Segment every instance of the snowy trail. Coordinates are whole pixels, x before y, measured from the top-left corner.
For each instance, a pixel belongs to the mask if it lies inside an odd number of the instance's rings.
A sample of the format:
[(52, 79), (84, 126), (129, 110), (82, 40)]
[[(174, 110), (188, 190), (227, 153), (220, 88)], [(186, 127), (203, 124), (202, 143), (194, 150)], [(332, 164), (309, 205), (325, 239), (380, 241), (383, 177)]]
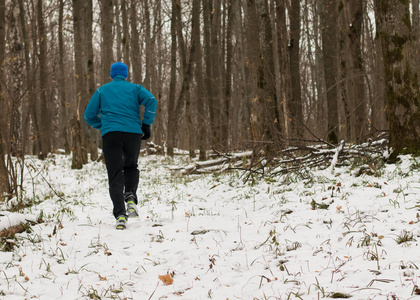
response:
[[(127, 231), (115, 231), (108, 192), (105, 169), (102, 163), (90, 163), (81, 170), (70, 170), (70, 157), (55, 154), (46, 164), (33, 160), (50, 184), (63, 195), (63, 201), (53, 194), (47, 184), (38, 177), (35, 191), (27, 190), (28, 197), (34, 194), (42, 201), (24, 212), (35, 217), (43, 210), (45, 222), (33, 227), (33, 232), (18, 234), (13, 252), (0, 252), (0, 298), (7, 299), (252, 299), (316, 299), (326, 296), (350, 295), (354, 299), (404, 299), (419, 297), (418, 283), (420, 262), (418, 216), (420, 177), (418, 170), (410, 170), (411, 158), (405, 157), (402, 166), (387, 166), (382, 177), (363, 176), (355, 178), (346, 168), (336, 168), (334, 175), (324, 171), (315, 171), (313, 180), (297, 180), (292, 176), (251, 183), (243, 184), (239, 174), (191, 176), (185, 177), (170, 173), (169, 164), (187, 164), (178, 160), (152, 156), (140, 158), (141, 182), (138, 195), (140, 200), (140, 219), (129, 219)], [(159, 276), (168, 274), (173, 278), (173, 284), (166, 286)], [(404, 237), (404, 231), (408, 241), (398, 244), (397, 240)]]

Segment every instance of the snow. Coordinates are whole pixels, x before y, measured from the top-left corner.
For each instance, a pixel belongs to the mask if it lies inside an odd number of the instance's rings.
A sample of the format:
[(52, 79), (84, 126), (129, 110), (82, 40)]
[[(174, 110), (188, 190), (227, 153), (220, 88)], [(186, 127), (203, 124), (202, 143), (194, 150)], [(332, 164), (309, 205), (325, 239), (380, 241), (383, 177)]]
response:
[[(414, 299), (419, 292), (417, 288), (420, 274), (419, 229), (420, 174), (418, 159), (402, 155), (400, 164), (388, 165), (376, 171), (374, 176), (363, 175), (355, 177), (349, 167), (311, 171), (312, 177), (304, 180), (293, 174), (268, 179), (252, 178), (245, 183), (241, 172), (215, 175), (209, 174), (182, 176), (170, 170), (174, 166), (185, 166), (193, 163), (184, 157), (149, 156), (140, 158), (139, 219), (129, 219), (127, 231), (116, 231), (108, 191), (105, 166), (99, 162), (91, 162), (81, 170), (70, 170), (71, 157), (55, 153), (45, 163), (29, 157), (26, 161), (34, 171), (26, 171), (25, 195), (35, 203), (19, 214), (6, 212), (6, 204), (1, 208), (0, 229), (28, 220), (36, 220), (42, 210), (44, 222), (31, 227), (33, 231), (16, 234), (14, 250), (0, 253), (0, 299), (255, 299), (317, 299), (339, 293), (346, 294), (355, 299)], [(159, 277), (169, 274), (174, 282), (167, 286)], [(396, 243), (405, 236), (409, 241)]]

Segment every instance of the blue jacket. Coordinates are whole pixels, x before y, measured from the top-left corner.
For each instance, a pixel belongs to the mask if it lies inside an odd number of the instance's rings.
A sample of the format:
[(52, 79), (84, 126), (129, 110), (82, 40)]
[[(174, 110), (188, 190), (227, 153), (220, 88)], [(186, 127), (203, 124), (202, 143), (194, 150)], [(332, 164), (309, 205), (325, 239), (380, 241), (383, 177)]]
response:
[[(101, 130), (102, 137), (107, 133), (117, 131), (142, 134), (141, 125), (143, 123), (148, 125), (152, 124), (154, 119), (157, 105), (156, 99), (149, 91), (139, 84), (134, 84), (126, 81), (122, 75), (117, 75), (113, 81), (98, 88), (90, 100), (86, 108), (84, 115), (85, 121), (92, 127)], [(145, 106), (145, 110), (143, 120), (140, 119), (140, 110), (139, 105)]]

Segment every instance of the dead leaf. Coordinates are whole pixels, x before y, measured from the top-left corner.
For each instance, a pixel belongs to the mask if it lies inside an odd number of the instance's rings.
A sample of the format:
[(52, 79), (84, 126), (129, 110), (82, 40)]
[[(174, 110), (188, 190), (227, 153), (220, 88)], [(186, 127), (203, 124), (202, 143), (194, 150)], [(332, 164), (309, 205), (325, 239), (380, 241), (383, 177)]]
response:
[(101, 281), (107, 281), (107, 278), (102, 276), (99, 274), (98, 274), (100, 282)]
[(159, 275), (158, 277), (164, 284), (165, 285), (172, 285), (173, 283), (173, 279), (170, 274), (165, 274), (167, 275)]

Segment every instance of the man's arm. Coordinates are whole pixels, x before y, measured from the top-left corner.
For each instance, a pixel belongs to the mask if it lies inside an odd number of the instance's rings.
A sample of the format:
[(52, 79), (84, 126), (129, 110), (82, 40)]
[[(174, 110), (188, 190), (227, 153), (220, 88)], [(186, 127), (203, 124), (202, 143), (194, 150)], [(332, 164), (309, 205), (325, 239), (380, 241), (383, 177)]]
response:
[(155, 97), (146, 89), (140, 85), (139, 84), (139, 89), (138, 93), (139, 99), (139, 104), (145, 107), (144, 115), (143, 118), (142, 123), (147, 125), (151, 125), (152, 124), (155, 117), (156, 110), (157, 106), (157, 101)]
[(99, 90), (100, 89), (96, 90), (94, 94), (90, 100), (85, 110), (84, 114), (84, 118), (87, 123), (92, 127), (98, 129), (102, 128), (101, 127), (101, 118), (99, 117), (100, 111), (100, 94)]

